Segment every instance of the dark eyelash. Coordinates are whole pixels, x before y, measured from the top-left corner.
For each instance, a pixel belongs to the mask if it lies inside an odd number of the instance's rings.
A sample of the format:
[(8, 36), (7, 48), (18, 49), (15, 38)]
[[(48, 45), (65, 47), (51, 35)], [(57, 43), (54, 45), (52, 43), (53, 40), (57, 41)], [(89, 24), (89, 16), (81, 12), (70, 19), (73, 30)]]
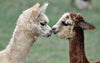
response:
[(64, 22), (61, 23), (63, 24), (62, 25), (67, 26), (69, 25)]
[(43, 26), (46, 24), (44, 23), (39, 23)]
[(62, 25), (67, 26), (72, 24), (67, 24), (64, 22), (62, 22)]

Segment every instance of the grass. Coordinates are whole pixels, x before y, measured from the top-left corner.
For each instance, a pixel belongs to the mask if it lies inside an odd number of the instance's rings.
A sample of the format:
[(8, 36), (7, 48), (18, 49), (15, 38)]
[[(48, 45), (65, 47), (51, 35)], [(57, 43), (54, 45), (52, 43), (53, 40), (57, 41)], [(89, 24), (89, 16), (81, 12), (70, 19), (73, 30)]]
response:
[[(92, 31), (85, 31), (85, 48), (87, 57), (90, 62), (94, 62), (100, 60), (100, 27), (99, 29), (100, 25), (100, 3), (99, 5), (100, 0), (93, 0), (93, 9), (91, 10), (83, 10), (81, 11), (74, 8), (70, 8), (69, 5), (69, 0), (53, 0), (55, 1), (51, 0), (7, 0), (3, 1), (5, 0), (0, 0), (0, 50), (3, 50), (7, 45), (8, 44), (11, 37), (14, 29), (16, 25), (16, 20), (17, 22), (18, 17), (22, 12), (24, 10), (32, 6), (37, 2), (41, 3), (42, 5), (45, 2), (49, 2), (49, 5), (47, 9), (46, 13), (50, 20), (49, 26), (50, 24), (51, 28), (58, 20), (62, 15), (63, 13), (68, 12), (72, 12), (79, 13), (84, 16), (85, 20), (95, 25), (96, 26), (96, 30)], [(49, 38), (47, 38), (39, 37), (38, 40), (37, 40), (32, 48), (28, 58), (28, 62), (26, 63), (34, 63), (32, 62), (37, 63), (69, 63), (68, 50), (68, 41), (66, 40), (59, 39), (59, 38), (53, 35)]]

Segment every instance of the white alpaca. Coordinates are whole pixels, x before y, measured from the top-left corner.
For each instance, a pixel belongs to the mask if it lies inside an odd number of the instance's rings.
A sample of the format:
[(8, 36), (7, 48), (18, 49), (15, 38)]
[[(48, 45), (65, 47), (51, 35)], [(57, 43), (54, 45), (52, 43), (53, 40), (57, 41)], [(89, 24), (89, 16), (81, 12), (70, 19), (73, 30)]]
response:
[(44, 13), (44, 12), (46, 9), (48, 5), (46, 2), (43, 6), (42, 5), (39, 9), (38, 6), (39, 8), (39, 3), (36, 4), (32, 7), (26, 10), (20, 15), (18, 20), (17, 23), (17, 24), (11, 39), (8, 45), (5, 50), (1, 51), (0, 52), (0, 63), (26, 63), (27, 58), (31, 48), (33, 45), (33, 44), (39, 35), (40, 36), (48, 37), (50, 36), (52, 32), (51, 33), (51, 28), (47, 25), (49, 22), (48, 18)]

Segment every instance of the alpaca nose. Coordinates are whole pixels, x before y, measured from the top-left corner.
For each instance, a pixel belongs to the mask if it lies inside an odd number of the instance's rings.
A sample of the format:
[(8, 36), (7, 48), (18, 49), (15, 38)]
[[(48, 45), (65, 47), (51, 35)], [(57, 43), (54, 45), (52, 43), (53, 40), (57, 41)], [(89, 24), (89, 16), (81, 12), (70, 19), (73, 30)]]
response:
[(56, 29), (58, 28), (53, 27), (52, 30), (54, 34), (57, 34), (58, 32)]
[(50, 30), (50, 33), (52, 33), (52, 30)]
[(52, 31), (55, 31), (56, 29), (57, 28), (52, 28)]
[(48, 31), (51, 33), (48, 33), (47, 37), (50, 37), (52, 34), (52, 30)]

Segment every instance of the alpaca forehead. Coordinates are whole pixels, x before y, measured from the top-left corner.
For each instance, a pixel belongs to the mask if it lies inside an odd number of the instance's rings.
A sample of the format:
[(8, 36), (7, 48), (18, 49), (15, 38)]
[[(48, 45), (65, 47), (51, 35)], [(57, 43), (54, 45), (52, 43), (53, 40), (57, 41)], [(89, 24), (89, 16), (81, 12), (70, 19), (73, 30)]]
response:
[(40, 15), (40, 20), (45, 21), (43, 22), (49, 23), (49, 20), (47, 16), (43, 13), (41, 14)]
[(61, 17), (60, 22), (61, 20), (65, 20), (66, 23), (72, 23), (73, 22), (71, 18), (70, 13), (65, 13), (64, 15), (63, 13), (62, 19)]
[(70, 16), (70, 13), (64, 13), (64, 15), (62, 17)]
[(66, 17), (66, 23), (68, 23), (72, 24), (73, 22), (72, 18), (71, 17), (70, 13), (67, 13), (65, 19)]
[(69, 15), (69, 13), (64, 13), (61, 18), (60, 18), (58, 22), (59, 22), (65, 19), (66, 15)]
[(44, 21), (48, 23), (49, 23), (49, 20), (47, 16), (45, 14), (44, 18), (45, 20)]

